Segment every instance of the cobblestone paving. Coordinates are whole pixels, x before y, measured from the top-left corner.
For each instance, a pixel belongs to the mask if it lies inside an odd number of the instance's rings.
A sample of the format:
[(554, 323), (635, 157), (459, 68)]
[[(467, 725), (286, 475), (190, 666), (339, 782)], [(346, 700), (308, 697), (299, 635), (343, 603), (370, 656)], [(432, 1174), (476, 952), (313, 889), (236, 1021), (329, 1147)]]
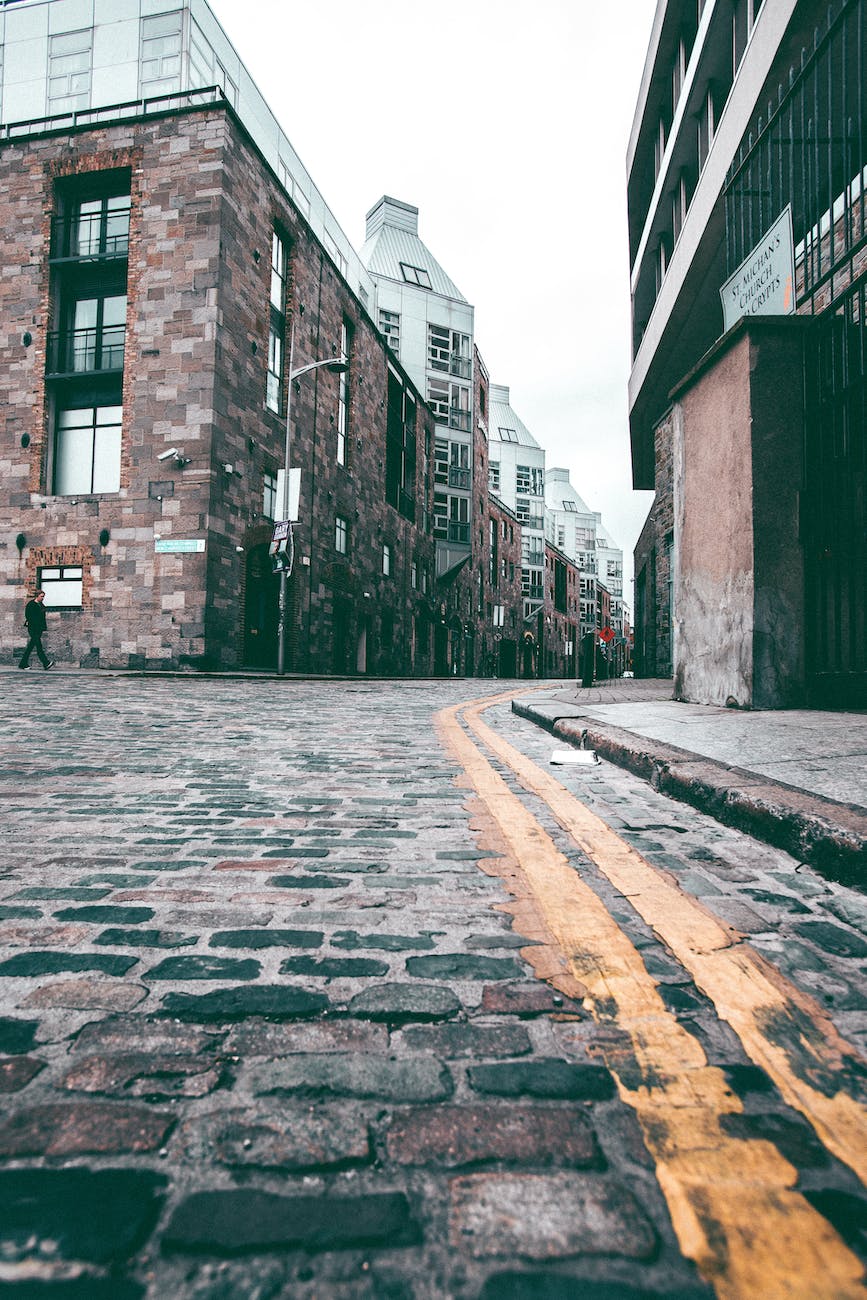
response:
[[(647, 1295), (694, 1298), (712, 1294), (681, 1254), (637, 1122), (592, 1047), (597, 1029), (581, 1007), (535, 978), (511, 925), (503, 883), (483, 872), (459, 773), (430, 728), (435, 709), (486, 692), (484, 684), (139, 680), (62, 675), (51, 680), (7, 674), (2, 774), (0, 950), (0, 1279), (11, 1296), (149, 1297), (435, 1298), (628, 1300)], [(670, 872), (826, 1006), (849, 1042), (867, 1044), (865, 900), (798, 870), (792, 860), (659, 797), (643, 783), (606, 765), (561, 776), (655, 865)], [(744, 1100), (739, 1127), (774, 1142), (798, 1170), (805, 1194), (863, 1256), (864, 1190), (787, 1107), (669, 953), (573, 846), (568, 850), (640, 950), (665, 997)], [(486, 718), (542, 766), (551, 754), (551, 738), (498, 705)], [(524, 796), (551, 834), (565, 840), (542, 805)]]

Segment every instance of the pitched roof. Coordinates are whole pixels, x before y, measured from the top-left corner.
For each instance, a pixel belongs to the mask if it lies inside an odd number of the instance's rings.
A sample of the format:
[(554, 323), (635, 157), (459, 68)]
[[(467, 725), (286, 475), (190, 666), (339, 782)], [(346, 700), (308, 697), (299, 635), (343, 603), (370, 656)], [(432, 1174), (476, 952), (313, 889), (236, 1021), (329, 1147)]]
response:
[(419, 237), (417, 227), (418, 208), (384, 196), (367, 215), (367, 238), (360, 251), (360, 259), (371, 275), (393, 280), (399, 283), (417, 284), (418, 280), (403, 271), (404, 266), (426, 272), (430, 283), (421, 285), (437, 294), (463, 302), (467, 301)]
[[(510, 405), (510, 394), (508, 386), (489, 384), (489, 408), (488, 431), (490, 441), (510, 442), (542, 450), (541, 446), (532, 435)], [(501, 431), (505, 429), (513, 433), (515, 437), (505, 437)]]

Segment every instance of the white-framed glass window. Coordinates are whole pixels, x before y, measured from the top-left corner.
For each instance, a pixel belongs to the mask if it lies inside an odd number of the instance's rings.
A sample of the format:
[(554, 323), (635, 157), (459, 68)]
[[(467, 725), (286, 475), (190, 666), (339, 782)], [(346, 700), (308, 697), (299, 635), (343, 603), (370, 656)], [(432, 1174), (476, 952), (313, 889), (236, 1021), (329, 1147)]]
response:
[[(345, 466), (347, 462), (349, 394), (349, 369), (347, 368), (338, 377), (337, 443), (336, 448), (337, 463)], [(341, 325), (340, 344), (340, 359), (348, 368), (350, 361), (352, 330), (348, 322), (344, 320)]]
[(500, 489), (500, 462), (496, 461), (489, 461), (488, 469), (489, 485), (489, 491), (495, 493), (499, 493)]
[(48, 97), (48, 114), (59, 114), (87, 108), (90, 100), (92, 55), (92, 28), (86, 28), (77, 31), (59, 34), (49, 38)]
[(203, 87), (215, 85), (221, 87), (226, 98), (236, 108), (238, 101), (238, 87), (193, 18), (190, 18), (189, 59), (190, 76), (189, 81), (190, 88)]
[(335, 548), (338, 553), (344, 555), (348, 554), (349, 544), (349, 524), (348, 520), (341, 516), (336, 516), (335, 525)]
[(498, 430), (500, 441), (518, 443), (518, 438), (517, 433), (515, 429), (501, 426)]
[(276, 519), (277, 492), (277, 479), (275, 475), (265, 472), (263, 476), (263, 499), (262, 512), (264, 517), (271, 520)]
[(453, 330), (449, 327), (428, 323), (428, 368), (466, 379), (471, 377), (471, 359), (470, 336)]
[(403, 278), (407, 283), (414, 284), (421, 288), (431, 289), (432, 286), (429, 274), (426, 269), (402, 262), (400, 262), (400, 266)]
[(122, 406), (105, 406), (76, 409), (62, 409), (58, 412), (54, 452), (54, 494), (65, 495), (118, 492), (120, 485)]
[(178, 93), (181, 88), (182, 32), (183, 12), (178, 10), (171, 12), (141, 18), (140, 76), (140, 90), (142, 98)]
[(379, 313), (379, 328), (390, 348), (398, 355), (400, 351), (400, 314), (380, 308)]
[(418, 564), (414, 559), (410, 565), (410, 576), (411, 588), (415, 590), (418, 586)]
[(274, 230), (272, 234), (271, 271), (269, 298), (269, 331), (266, 388), (266, 406), (276, 414), (281, 414), (284, 360), (284, 349), (288, 271), (288, 251), (287, 244), (278, 231)]
[(83, 570), (81, 566), (64, 566), (42, 567), (38, 573), (38, 584), (45, 592), (44, 604), (48, 608), (81, 608), (83, 600)]
[(392, 549), (389, 543), (383, 543), (382, 550), (382, 570), (383, 576), (390, 577), (392, 572)]

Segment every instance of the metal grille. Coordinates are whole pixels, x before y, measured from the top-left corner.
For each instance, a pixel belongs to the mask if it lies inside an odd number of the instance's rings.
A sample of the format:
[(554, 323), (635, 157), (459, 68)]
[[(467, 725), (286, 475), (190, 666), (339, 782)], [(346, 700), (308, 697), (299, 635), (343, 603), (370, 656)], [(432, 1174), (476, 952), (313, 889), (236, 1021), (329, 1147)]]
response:
[(790, 68), (787, 86), (779, 85), (777, 95), (744, 140), (727, 177), (725, 193), (728, 270), (731, 274), (743, 261), (790, 202), (795, 245), (797, 310), (815, 315), (827, 309), (867, 267), (867, 229), (863, 191), (867, 185), (867, 36), (865, 29), (867, 0), (839, 0), (826, 11), (826, 19), (812, 34), (809, 49), (803, 49), (799, 66)]
[(814, 703), (867, 704), (867, 451), (867, 286), (863, 283), (839, 303), (838, 310), (818, 320), (808, 342), (806, 363), (805, 484), (802, 512), (802, 533), (806, 570), (806, 647), (808, 680)]

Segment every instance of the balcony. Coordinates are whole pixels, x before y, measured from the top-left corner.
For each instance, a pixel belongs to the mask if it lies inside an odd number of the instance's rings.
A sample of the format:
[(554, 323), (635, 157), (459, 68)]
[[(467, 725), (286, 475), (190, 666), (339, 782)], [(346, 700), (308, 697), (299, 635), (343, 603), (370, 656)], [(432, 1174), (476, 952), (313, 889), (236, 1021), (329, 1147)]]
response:
[(80, 213), (55, 219), (52, 223), (52, 260), (77, 261), (112, 260), (127, 259), (129, 250), (129, 207), (125, 209), (109, 212)]
[(49, 334), (46, 373), (50, 377), (122, 372), (124, 363), (125, 339), (125, 326), (120, 325), (67, 331)]

